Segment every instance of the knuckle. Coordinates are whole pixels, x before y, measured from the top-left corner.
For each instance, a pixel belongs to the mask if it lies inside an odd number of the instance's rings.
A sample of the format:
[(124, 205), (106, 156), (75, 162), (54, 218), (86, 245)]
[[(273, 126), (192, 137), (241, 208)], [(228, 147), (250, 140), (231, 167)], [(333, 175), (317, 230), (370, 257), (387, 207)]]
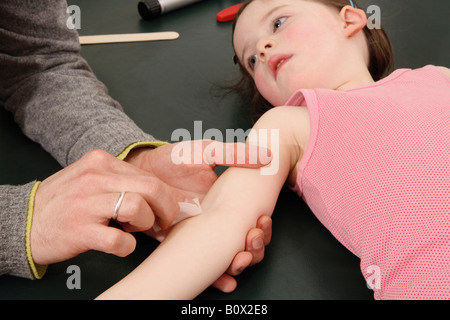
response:
[(161, 193), (162, 189), (162, 186), (160, 181), (159, 180), (152, 177), (147, 177), (145, 185), (146, 185), (146, 187), (147, 193), (153, 196), (157, 196)]
[(79, 182), (85, 186), (95, 182), (100, 181), (102, 173), (110, 167), (109, 164), (113, 157), (106, 152), (102, 150), (91, 150), (79, 161), (77, 169), (77, 178)]
[(171, 222), (179, 215), (180, 211), (180, 205), (174, 201), (172, 201), (170, 206), (169, 207), (167, 212), (168, 218)]
[(130, 213), (130, 219), (137, 220), (135, 221), (140, 221), (140, 227), (144, 229), (148, 229), (152, 227), (154, 223), (155, 219), (152, 211), (149, 205), (141, 195), (137, 194), (130, 194), (130, 198), (127, 201), (127, 205), (128, 209), (127, 209)]
[(90, 186), (96, 183), (96, 181), (98, 181), (100, 180), (99, 173), (98, 173), (93, 169), (87, 168), (80, 173), (77, 178), (78, 183), (83, 187), (84, 186)]
[(155, 217), (151, 211), (148, 215), (148, 220), (147, 225), (144, 226), (144, 229), (149, 229), (153, 227), (155, 223)]
[(134, 194), (127, 194), (128, 197), (126, 202), (130, 212), (134, 215), (137, 214), (143, 210), (144, 210), (144, 199), (138, 195)]
[(153, 212), (150, 207), (144, 199), (142, 199), (142, 200), (140, 203), (139, 211), (137, 211), (137, 214), (144, 215), (145, 215), (145, 221), (147, 221), (147, 225), (148, 223), (150, 228), (154, 223), (155, 218)]
[(110, 160), (112, 156), (104, 150), (100, 150), (96, 149), (96, 150), (89, 151), (82, 159), (89, 165), (102, 165), (110, 161)]

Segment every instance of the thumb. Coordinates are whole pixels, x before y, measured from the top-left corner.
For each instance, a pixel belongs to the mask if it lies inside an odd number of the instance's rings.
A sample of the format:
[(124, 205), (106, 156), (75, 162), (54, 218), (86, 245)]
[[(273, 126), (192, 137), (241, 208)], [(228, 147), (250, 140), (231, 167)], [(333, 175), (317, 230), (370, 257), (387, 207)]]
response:
[(133, 235), (127, 232), (121, 230), (117, 228), (101, 225), (96, 225), (89, 229), (91, 229), (89, 233), (91, 235), (86, 238), (85, 245), (90, 249), (112, 254), (120, 257), (124, 257), (128, 255), (134, 251), (136, 247), (136, 240)]

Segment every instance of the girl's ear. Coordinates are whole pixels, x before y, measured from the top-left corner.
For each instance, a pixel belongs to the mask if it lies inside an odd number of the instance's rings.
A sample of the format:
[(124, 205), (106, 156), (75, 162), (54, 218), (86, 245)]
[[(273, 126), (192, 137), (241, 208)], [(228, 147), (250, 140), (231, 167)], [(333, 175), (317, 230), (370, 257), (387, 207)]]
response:
[(341, 9), (340, 14), (339, 14), (341, 18), (344, 23), (344, 35), (347, 37), (351, 37), (356, 34), (366, 26), (367, 22), (367, 18), (366, 14), (363, 10), (347, 5)]

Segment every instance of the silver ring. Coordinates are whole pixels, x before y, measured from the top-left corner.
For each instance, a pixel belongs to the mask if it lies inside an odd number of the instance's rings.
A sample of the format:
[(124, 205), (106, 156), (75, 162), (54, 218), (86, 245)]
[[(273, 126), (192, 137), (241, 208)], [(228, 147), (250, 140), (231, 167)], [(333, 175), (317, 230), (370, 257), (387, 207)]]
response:
[(126, 192), (121, 192), (120, 196), (116, 204), (114, 211), (113, 220), (117, 221), (118, 213), (119, 210), (124, 198)]

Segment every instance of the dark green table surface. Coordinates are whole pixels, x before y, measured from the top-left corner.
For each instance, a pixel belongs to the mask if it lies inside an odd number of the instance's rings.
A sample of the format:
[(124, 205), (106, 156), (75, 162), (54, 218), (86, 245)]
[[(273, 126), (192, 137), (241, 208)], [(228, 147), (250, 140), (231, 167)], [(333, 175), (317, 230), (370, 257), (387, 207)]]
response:
[[(106, 84), (112, 96), (122, 104), (126, 112), (142, 129), (160, 139), (170, 141), (172, 132), (178, 128), (184, 128), (193, 133), (193, 121), (202, 120), (203, 131), (216, 127), (225, 134), (226, 129), (249, 129), (251, 125), (246, 109), (235, 95), (224, 95), (218, 86), (237, 77), (237, 71), (232, 62), (231, 23), (217, 23), (214, 16), (222, 9), (240, 2), (235, 0), (207, 0), (151, 21), (142, 21), (137, 10), (137, 0), (74, 0), (68, 2), (81, 8), (81, 35), (167, 31), (180, 32), (180, 39), (173, 41), (83, 46), (82, 53), (100, 80)], [(372, 299), (371, 291), (367, 287), (359, 269), (359, 260), (334, 239), (313, 215), (306, 205), (290, 190), (285, 189), (281, 193), (273, 218), (273, 241), (267, 248), (265, 260), (238, 277), (238, 290), (226, 295), (211, 287), (197, 299)], [(88, 252), (68, 261), (50, 266), (43, 280), (33, 281), (7, 276), (0, 277), (0, 299), (92, 299), (133, 270), (159, 243), (139, 233), (137, 250), (125, 259), (97, 252)], [(448, 18), (450, 4), (448, 0), (375, 1), (360, 1), (361, 5), (377, 4), (382, 10), (382, 23), (391, 36), (396, 57), (396, 68), (407, 67), (415, 68), (430, 64), (450, 66), (450, 24)], [(36, 179), (42, 180), (61, 168), (51, 156), (23, 135), (10, 114), (0, 107), (0, 184), (23, 184)], [(66, 269), (71, 265), (78, 265), (81, 271), (81, 289), (68, 290), (66, 283), (69, 276)]]

